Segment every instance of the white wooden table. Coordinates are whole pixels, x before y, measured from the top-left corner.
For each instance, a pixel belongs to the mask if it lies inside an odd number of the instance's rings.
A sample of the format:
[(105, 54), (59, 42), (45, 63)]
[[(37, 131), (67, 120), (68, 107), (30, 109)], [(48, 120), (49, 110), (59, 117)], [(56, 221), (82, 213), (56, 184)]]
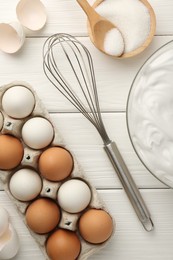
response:
[[(53, 120), (62, 134), (67, 143), (83, 167), (87, 176), (99, 191), (100, 195), (105, 201), (112, 214), (115, 218), (117, 223), (117, 229), (115, 235), (109, 245), (97, 254), (91, 257), (91, 259), (107, 260), (173, 260), (173, 191), (169, 189), (152, 176), (144, 167), (136, 155), (131, 145), (127, 131), (126, 122), (126, 102), (128, 93), (133, 79), (139, 68), (148, 57), (159, 47), (165, 43), (173, 39), (173, 0), (149, 0), (152, 5), (156, 13), (157, 21), (157, 31), (153, 41), (149, 48), (139, 56), (126, 60), (115, 60), (106, 56), (94, 48), (87, 36), (86, 23), (85, 16), (77, 4), (75, 0), (42, 0), (47, 7), (48, 17), (48, 21), (46, 27), (40, 32), (35, 33), (27, 32), (27, 37), (26, 42), (23, 48), (18, 54), (10, 55), (0, 53), (0, 86), (14, 80), (21, 80), (28, 81), (35, 89), (50, 113)], [(78, 36), (81, 41), (87, 46), (93, 56), (101, 106), (106, 127), (111, 138), (116, 141), (121, 152), (151, 212), (153, 220), (155, 224), (155, 230), (148, 234), (142, 227), (135, 214), (102, 148), (102, 141), (93, 127), (54, 89), (45, 76), (42, 69), (42, 47), (46, 37), (57, 32), (65, 32)], [(43, 260), (44, 258), (39, 249), (27, 230), (14, 207), (6, 195), (1, 185), (0, 198), (0, 204), (7, 208), (11, 214), (12, 220), (19, 233), (21, 242), (21, 246), (19, 254), (14, 258), (17, 260)], [(19, 0), (0, 0), (0, 18), (1, 22), (5, 22), (15, 20), (15, 6)]]

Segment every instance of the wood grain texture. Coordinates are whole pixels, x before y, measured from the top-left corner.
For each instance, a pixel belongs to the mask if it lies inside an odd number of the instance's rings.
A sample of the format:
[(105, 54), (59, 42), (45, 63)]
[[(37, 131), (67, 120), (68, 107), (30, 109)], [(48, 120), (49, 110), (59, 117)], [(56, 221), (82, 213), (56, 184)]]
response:
[[(102, 111), (125, 111), (128, 93), (134, 77), (139, 69), (147, 58), (157, 49), (168, 41), (173, 40), (173, 36), (162, 37), (156, 37), (149, 48), (140, 55), (135, 57), (132, 59), (120, 60), (116, 60), (101, 53), (95, 48), (87, 37), (78, 38), (88, 47), (92, 55), (94, 63), (100, 103)], [(5, 84), (15, 80), (24, 80), (29, 82), (37, 92), (39, 96), (43, 101), (49, 112), (69, 112), (76, 111), (73, 107), (51, 84), (43, 73), (43, 68), (42, 49), (45, 38), (28, 38), (25, 44), (20, 52), (14, 55), (8, 55), (1, 52), (0, 61), (0, 85)], [(65, 62), (63, 59), (61, 67), (65, 69)]]
[[(103, 260), (107, 259), (112, 260), (116, 259), (119, 260), (128, 260), (132, 259), (143, 260), (172, 260), (173, 250), (172, 244), (173, 234), (173, 227), (172, 223), (173, 207), (172, 200), (173, 194), (172, 190), (154, 190), (141, 190), (142, 194), (151, 212), (155, 225), (155, 230), (150, 233), (145, 232), (142, 227), (130, 205), (123, 191), (119, 190), (106, 190), (102, 191), (99, 191), (100, 195), (107, 205), (117, 224), (116, 231), (110, 243), (102, 250), (98, 254), (94, 255), (89, 259), (94, 260)], [(0, 204), (6, 208), (10, 213), (12, 222), (16, 228), (20, 237), (21, 246), (19, 254), (13, 259), (18, 260), (44, 260), (37, 246), (31, 237), (28, 231), (19, 217), (17, 212), (5, 193), (1, 191), (0, 194)]]
[[(117, 177), (115, 172), (112, 167), (109, 160), (106, 155), (103, 149), (103, 142), (100, 137), (96, 130), (82, 115), (76, 114), (52, 114), (51, 117), (57, 128), (63, 136), (70, 149), (72, 150), (83, 167), (85, 171), (86, 175), (97, 188), (120, 188), (121, 185)], [(125, 113), (107, 113), (103, 115), (103, 119), (106, 127), (109, 134), (110, 138), (116, 142), (120, 151), (130, 170), (138, 186), (144, 188), (163, 187), (163, 185), (147, 171), (137, 157), (135, 153), (131, 144), (127, 130), (126, 123), (126, 117)]]
[[(87, 35), (86, 23), (86, 19), (85, 15), (75, 0), (42, 0), (47, 9), (48, 17), (48, 22), (46, 26), (42, 31), (34, 33), (30, 31), (27, 31), (27, 35), (34, 36), (34, 35), (43, 36), (52, 34), (58, 32), (63, 32), (70, 33), (78, 35)], [(168, 35), (173, 34), (173, 18), (172, 14), (173, 6), (173, 0), (149, 0), (149, 2), (155, 10), (157, 22), (157, 26), (156, 35)], [(16, 20), (15, 10), (18, 0), (4, 0), (6, 1), (1, 1), (1, 5), (0, 12), (1, 21), (8, 22), (12, 20)], [(90, 3), (94, 2), (93, 0), (89, 0)]]
[[(47, 9), (48, 15), (48, 21), (46, 27), (39, 32), (26, 31), (27, 38), (23, 47), (16, 55), (7, 55), (0, 52), (0, 85), (6, 84), (15, 80), (22, 80), (27, 81), (32, 85), (50, 113), (54, 123), (59, 130), (68, 146), (72, 151), (83, 168), (87, 176), (93, 185), (97, 187), (98, 191), (116, 220), (117, 224), (117, 230), (111, 242), (100, 252), (89, 259), (94, 260), (169, 260), (173, 260), (173, 249), (172, 245), (173, 235), (173, 226), (172, 222), (173, 210), (173, 191), (169, 189), (152, 176), (142, 164), (133, 150), (128, 134), (126, 124), (126, 103), (129, 90), (134, 77), (141, 66), (148, 57), (155, 51), (164, 44), (173, 39), (173, 0), (149, 0), (156, 13), (157, 24), (156, 35), (151, 45), (141, 54), (132, 59), (122, 60), (117, 60), (107, 56), (98, 51), (92, 44), (87, 36), (86, 21), (85, 15), (75, 0), (42, 0)], [(152, 215), (155, 226), (154, 232), (148, 233), (144, 231), (133, 210), (109, 161), (102, 148), (102, 141), (95, 130), (90, 123), (81, 116), (57, 91), (49, 82), (43, 73), (42, 64), (42, 50), (43, 44), (47, 36), (60, 32), (65, 32), (79, 36), (79, 40), (86, 45), (93, 57), (98, 88), (100, 103), (106, 128), (111, 139), (115, 140), (132, 175), (141, 191), (143, 197)], [(21, 242), (21, 246), (19, 254), (13, 259), (18, 260), (44, 260), (44, 258), (29, 232), (19, 217), (17, 212), (4, 191), (0, 191), (0, 204), (5, 207), (10, 213), (13, 222), (19, 234)], [(18, 0), (6, 0), (0, 2), (0, 14), (1, 22), (8, 22), (16, 20), (15, 8)], [(66, 68), (64, 61), (62, 61), (62, 66)], [(91, 4), (95, 0), (89, 0)]]
[[(98, 188), (120, 188), (122, 187), (116, 174), (103, 148), (103, 142), (95, 128), (83, 116), (78, 113), (56, 113), (51, 115), (52, 121), (63, 137), (70, 150), (72, 151), (82, 166), (84, 170), (86, 175), (94, 186)], [(136, 155), (132, 146), (130, 140), (127, 130), (126, 123), (126, 117), (125, 113), (104, 113), (103, 118), (104, 122), (111, 139), (116, 141), (119, 149), (129, 169), (137, 184), (141, 188), (161, 188), (165, 187), (162, 183), (155, 178), (143, 165)], [(0, 186), (1, 190), (3, 188)]]
[(173, 212), (172, 197), (173, 193), (172, 190), (165, 190), (161, 192), (158, 190), (141, 190), (142, 194), (151, 212), (153, 220), (155, 224), (155, 230), (150, 233), (144, 232), (143, 228), (136, 218), (135, 214), (128, 202), (125, 195), (122, 191), (99, 191), (104, 200), (107, 204), (111, 211), (117, 222), (117, 231), (111, 243), (101, 252), (97, 255), (91, 258), (92, 260), (99, 259), (103, 260), (107, 259), (112, 260), (116, 259), (119, 260), (128, 260), (132, 259), (143, 260), (172, 260), (173, 250), (171, 243), (173, 230), (172, 219)]

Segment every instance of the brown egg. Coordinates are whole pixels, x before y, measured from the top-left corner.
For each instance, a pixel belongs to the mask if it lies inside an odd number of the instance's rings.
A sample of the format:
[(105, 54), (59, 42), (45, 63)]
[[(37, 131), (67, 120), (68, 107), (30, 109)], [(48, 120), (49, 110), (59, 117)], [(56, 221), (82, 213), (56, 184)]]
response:
[(27, 224), (31, 230), (35, 232), (40, 234), (44, 234), (49, 232), (55, 228), (58, 224), (60, 219), (60, 211), (58, 205), (52, 200), (44, 198), (41, 198), (36, 200), (31, 204), (29, 206), (27, 209), (26, 214), (26, 220)]
[(23, 157), (24, 150), (22, 144), (19, 139), (16, 138), (10, 135), (0, 135), (0, 169), (5, 170), (9, 170), (14, 168), (19, 165)]
[(81, 247), (80, 241), (78, 237), (74, 232), (61, 229), (60, 229), (56, 231), (48, 238), (48, 240), (46, 245), (46, 249), (47, 253), (51, 260), (76, 260), (80, 253)]
[(39, 170), (42, 176), (51, 181), (60, 181), (64, 179), (70, 175), (73, 167), (73, 159), (71, 155), (66, 149), (59, 147), (51, 147), (43, 152), (40, 157), (39, 160)]
[(108, 213), (103, 210), (94, 209), (90, 209), (82, 215), (79, 221), (79, 230), (81, 235), (84, 239), (85, 240), (90, 243), (97, 244), (102, 243), (108, 239), (111, 235), (113, 230), (113, 223), (112, 219)]

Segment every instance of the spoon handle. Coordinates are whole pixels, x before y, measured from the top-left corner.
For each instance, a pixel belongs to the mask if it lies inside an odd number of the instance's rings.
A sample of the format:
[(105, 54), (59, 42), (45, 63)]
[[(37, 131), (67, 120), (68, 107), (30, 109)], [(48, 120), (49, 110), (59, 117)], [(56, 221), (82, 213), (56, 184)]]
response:
[(110, 143), (104, 146), (104, 148), (114, 168), (129, 199), (139, 219), (144, 227), (147, 231), (151, 231), (154, 227), (150, 214), (140, 193), (123, 159), (115, 143), (116, 142), (110, 142)]
[(100, 20), (100, 15), (94, 10), (95, 9), (91, 7), (87, 0), (77, 0), (78, 4), (79, 4), (86, 14), (90, 22), (90, 23), (94, 23), (99, 20)]

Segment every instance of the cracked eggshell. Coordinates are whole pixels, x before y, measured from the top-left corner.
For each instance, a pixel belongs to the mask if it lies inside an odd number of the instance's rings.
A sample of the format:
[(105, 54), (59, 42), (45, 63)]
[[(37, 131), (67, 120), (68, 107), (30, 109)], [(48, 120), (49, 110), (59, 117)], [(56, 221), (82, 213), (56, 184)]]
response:
[(0, 23), (0, 50), (6, 53), (13, 54), (11, 53), (16, 53), (23, 45), (25, 38), (25, 36), (24, 31), (22, 26), (19, 22), (15, 21), (16, 22), (6, 23)]
[[(0, 207), (0, 237), (3, 235), (8, 228), (9, 222), (9, 216), (7, 211), (2, 207)], [(0, 248), (1, 246), (1, 241), (0, 243)]]
[(17, 253), (19, 249), (19, 239), (17, 234), (15, 230), (11, 224), (9, 224), (9, 226), (7, 230), (4, 234), (4, 235), (0, 237), (0, 259), (4, 260), (13, 258)]
[(33, 31), (35, 31), (39, 30), (44, 27), (45, 24), (47, 19), (46, 9), (42, 2), (39, 0), (20, 0), (16, 8), (16, 12), (18, 19), (21, 23), (24, 26), (29, 29)]

